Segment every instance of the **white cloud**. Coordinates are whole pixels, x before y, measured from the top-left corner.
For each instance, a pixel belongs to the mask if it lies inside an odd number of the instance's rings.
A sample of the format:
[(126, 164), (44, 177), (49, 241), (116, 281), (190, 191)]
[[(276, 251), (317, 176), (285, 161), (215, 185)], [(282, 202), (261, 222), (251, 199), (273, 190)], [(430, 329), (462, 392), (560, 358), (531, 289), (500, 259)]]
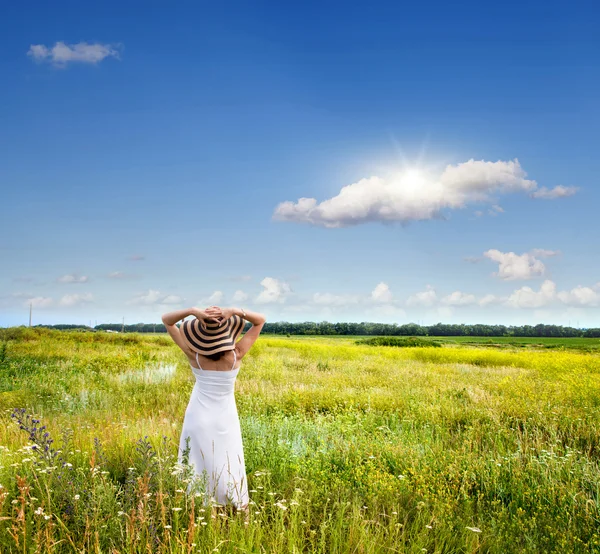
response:
[(407, 299), (406, 304), (408, 306), (419, 306), (430, 307), (434, 305), (437, 301), (437, 294), (435, 290), (431, 285), (427, 285), (425, 291), (418, 292), (412, 295)]
[(141, 261), (145, 260), (145, 256), (141, 255), (133, 255), (128, 259), (131, 261)]
[(486, 294), (477, 302), (479, 306), (483, 307), (487, 306), (491, 304), (499, 303), (503, 300), (502, 299), (493, 294)]
[(89, 280), (88, 276), (79, 276), (75, 274), (68, 274), (60, 277), (56, 280), (60, 283), (67, 284), (80, 284), (87, 283)]
[(393, 296), (387, 284), (381, 281), (374, 289), (371, 293), (371, 299), (376, 302), (388, 303), (392, 301)]
[(160, 302), (160, 304), (165, 305), (175, 305), (180, 304), (184, 301), (183, 300), (180, 296), (174, 295), (166, 295)]
[(504, 213), (505, 210), (500, 206), (498, 205), (494, 205), (488, 210), (488, 214), (492, 216), (496, 216), (500, 213)]
[(574, 195), (579, 190), (578, 187), (558, 185), (551, 189), (545, 188), (547, 187), (542, 187), (532, 193), (531, 196), (533, 198), (546, 199), (553, 199), (567, 197)]
[[(545, 265), (532, 253), (525, 253), (519, 256), (513, 252), (504, 253), (494, 249), (484, 252), (484, 256), (499, 264), (499, 270), (494, 275), (504, 280), (530, 279), (539, 276), (543, 276), (545, 272)], [(545, 253), (551, 251), (541, 251)]]
[(42, 309), (47, 308), (52, 306), (54, 302), (51, 297), (43, 297), (40, 296), (36, 297), (28, 298), (26, 302), (23, 303), (23, 305), (29, 307), (30, 305), (34, 308)]
[(71, 294), (65, 295), (59, 300), (59, 305), (65, 307), (72, 307), (80, 305), (87, 303), (93, 302), (94, 299), (92, 293), (88, 293), (84, 294)]
[(264, 304), (271, 303), (280, 303), (285, 302), (286, 298), (293, 291), (288, 283), (271, 277), (265, 277), (261, 282), (263, 289), (257, 297), (255, 302)]
[(31, 45), (27, 55), (38, 62), (48, 62), (57, 67), (65, 68), (68, 63), (75, 62), (93, 64), (97, 64), (106, 58), (111, 57), (119, 59), (119, 49), (117, 45), (82, 42), (70, 45), (61, 41), (56, 43), (52, 48), (41, 44)]
[(312, 298), (312, 302), (317, 305), (326, 306), (345, 306), (351, 304), (357, 304), (361, 299), (356, 295), (338, 295), (330, 293), (315, 293)]
[(560, 251), (555, 251), (544, 249), (532, 249), (530, 252), (533, 256), (538, 257), (552, 257), (560, 255)]
[(557, 296), (560, 301), (568, 305), (575, 306), (598, 306), (600, 303), (600, 294), (594, 288), (579, 286), (568, 291), (560, 291)]
[(135, 297), (128, 302), (128, 304), (137, 305), (151, 305), (158, 304), (160, 299), (162, 298), (160, 291), (151, 289)]
[(556, 296), (556, 286), (554, 282), (550, 280), (546, 280), (542, 284), (539, 291), (535, 291), (531, 288), (526, 286), (514, 291), (507, 300), (506, 304), (511, 307), (520, 308), (540, 308), (546, 306), (555, 300)]
[(221, 303), (224, 297), (224, 293), (220, 290), (216, 290), (209, 296), (208, 301), (209, 304), (214, 305)]
[(108, 274), (106, 278), (117, 280), (131, 280), (140, 279), (140, 275), (119, 271), (115, 271)]
[(441, 303), (447, 306), (459, 306), (470, 305), (476, 303), (476, 297), (472, 294), (468, 294), (460, 291), (456, 291), (442, 298)]
[(241, 290), (236, 290), (233, 295), (232, 300), (234, 302), (244, 302), (248, 300), (248, 294)]
[[(517, 160), (491, 162), (471, 160), (467, 162), (449, 166), (437, 177), (423, 171), (408, 170), (390, 177), (373, 176), (343, 187), (338, 195), (320, 203), (314, 198), (301, 198), (296, 202), (288, 201), (278, 204), (273, 215), (274, 219), (322, 226), (330, 228), (350, 226), (375, 221), (386, 222), (395, 221), (404, 223), (417, 220), (426, 220), (442, 217), (442, 210), (463, 208), (472, 203), (492, 203), (494, 194), (531, 193), (537, 191), (537, 182), (526, 179), (526, 174)], [(494, 202), (491, 212), (498, 213), (504, 210)]]
[(387, 319), (393, 318), (394, 319), (402, 318), (406, 317), (406, 312), (401, 308), (392, 304), (380, 304), (367, 308), (365, 313), (371, 317), (383, 317)]

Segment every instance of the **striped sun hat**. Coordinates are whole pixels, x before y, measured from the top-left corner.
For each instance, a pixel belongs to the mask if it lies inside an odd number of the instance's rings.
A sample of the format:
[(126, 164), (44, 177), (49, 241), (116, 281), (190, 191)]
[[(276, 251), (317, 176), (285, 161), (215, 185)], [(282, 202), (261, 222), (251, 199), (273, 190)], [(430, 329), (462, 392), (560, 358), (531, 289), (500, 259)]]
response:
[(234, 315), (220, 324), (215, 321), (201, 321), (196, 318), (184, 321), (180, 328), (183, 332), (183, 336), (185, 341), (192, 350), (202, 355), (210, 355), (225, 351), (234, 350), (236, 341), (244, 326), (244, 321), (240, 316)]

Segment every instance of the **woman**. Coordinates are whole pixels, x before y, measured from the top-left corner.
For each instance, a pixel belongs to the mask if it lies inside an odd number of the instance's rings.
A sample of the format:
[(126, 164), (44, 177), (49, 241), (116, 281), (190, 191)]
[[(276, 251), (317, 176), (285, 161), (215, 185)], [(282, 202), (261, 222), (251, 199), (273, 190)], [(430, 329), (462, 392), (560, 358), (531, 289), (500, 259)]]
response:
[[(240, 426), (234, 394), (234, 388), (241, 361), (259, 336), (266, 318), (261, 314), (236, 308), (222, 308), (213, 306), (204, 310), (192, 308), (167, 313), (162, 316), (162, 320), (173, 340), (187, 356), (196, 381), (185, 415), (179, 447), (179, 460), (189, 447), (189, 462), (198, 477), (206, 481), (205, 505), (211, 497), (217, 503), (222, 505), (231, 503), (239, 510), (247, 511), (249, 498)], [(245, 320), (253, 324), (240, 341), (235, 342), (245, 325)], [(190, 315), (195, 318), (183, 322), (179, 328), (175, 324)]]

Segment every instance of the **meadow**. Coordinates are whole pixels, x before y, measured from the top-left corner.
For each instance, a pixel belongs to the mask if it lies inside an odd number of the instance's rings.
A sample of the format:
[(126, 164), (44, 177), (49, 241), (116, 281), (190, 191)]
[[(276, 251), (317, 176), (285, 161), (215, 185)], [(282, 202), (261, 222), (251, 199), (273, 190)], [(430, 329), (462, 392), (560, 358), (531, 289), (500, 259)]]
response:
[(0, 329), (0, 552), (189, 553), (195, 552), (248, 553), (480, 553), (600, 552), (600, 356), (590, 342), (559, 344), (544, 349), (539, 338), (524, 346), (493, 338), (494, 343), (441, 338), (442, 346), (405, 348), (356, 344), (356, 338), (262, 336), (242, 364), (236, 387), (251, 499), (250, 519), (229, 511), (204, 509), (194, 496), (185, 493), (188, 470), (176, 461), (179, 432), (194, 380), (186, 360), (167, 336), (20, 329)]

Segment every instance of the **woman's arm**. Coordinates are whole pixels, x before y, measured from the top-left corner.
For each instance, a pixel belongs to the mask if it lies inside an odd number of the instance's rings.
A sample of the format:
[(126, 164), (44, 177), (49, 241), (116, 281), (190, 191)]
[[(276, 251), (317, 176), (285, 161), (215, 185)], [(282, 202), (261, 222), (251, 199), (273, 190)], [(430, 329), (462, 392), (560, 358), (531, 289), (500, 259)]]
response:
[(208, 317), (205, 311), (193, 307), (190, 308), (168, 312), (162, 316), (162, 320), (170, 336), (186, 355), (191, 356), (194, 354), (188, 346), (183, 338), (180, 330), (176, 325), (177, 322), (191, 315), (195, 316), (198, 319), (202, 320)]
[(179, 321), (191, 315), (195, 316), (197, 318), (202, 320), (207, 318), (206, 312), (195, 307), (185, 308), (187, 309), (178, 310), (166, 313), (162, 316), (162, 320), (165, 326), (174, 325)]
[[(260, 313), (247, 310), (244, 311), (239, 308), (221, 308), (221, 317), (225, 320), (234, 315), (241, 317), (256, 326), (264, 324), (267, 321), (264, 315)], [(212, 309), (214, 308), (210, 308), (206, 311), (210, 314)]]

